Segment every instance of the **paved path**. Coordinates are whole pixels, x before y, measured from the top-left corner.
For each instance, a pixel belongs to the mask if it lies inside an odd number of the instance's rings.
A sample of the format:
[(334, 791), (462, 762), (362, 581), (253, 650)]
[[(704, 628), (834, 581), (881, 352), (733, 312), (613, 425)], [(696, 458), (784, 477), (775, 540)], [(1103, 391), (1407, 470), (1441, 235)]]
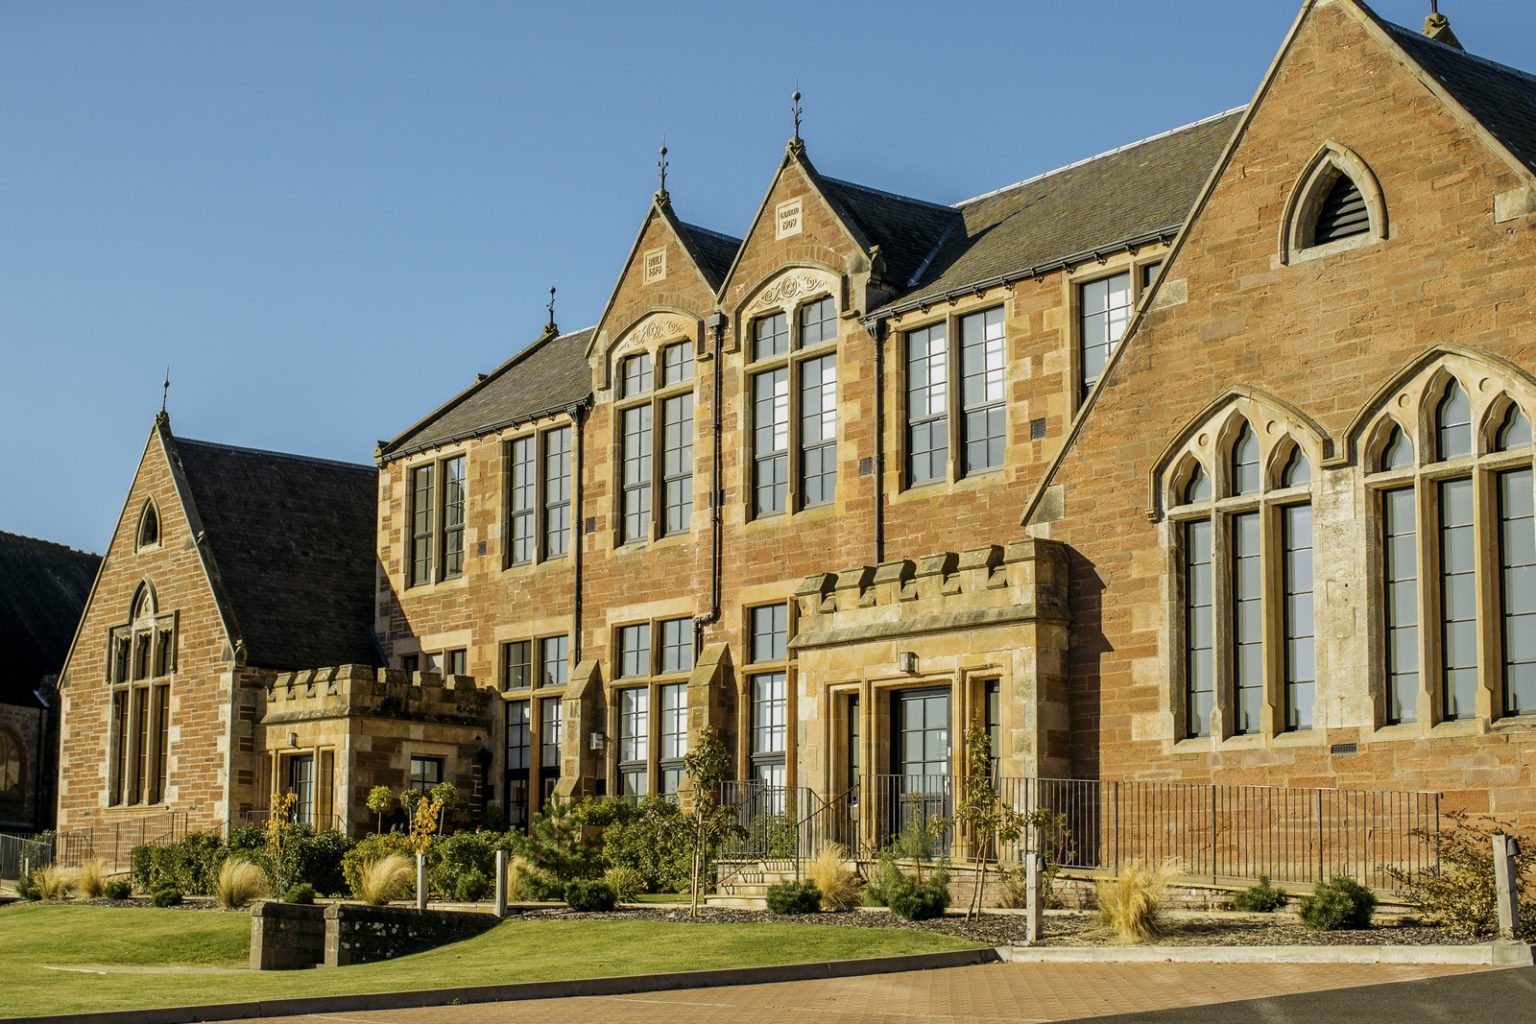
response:
[(1434, 965), (1001, 964), (878, 976), (640, 994), (384, 1011), (368, 1011), (266, 1019), (265, 1024), (508, 1024), (552, 1019), (564, 1024), (869, 1024), (925, 1021), (937, 1024), (1032, 1024), (1036, 1022), (1111, 1019), (1117, 1022), (1290, 1022), (1317, 1024), (1331, 1020), (1393, 1024), (1440, 1020), (1471, 1024), (1486, 1020), (1503, 1024), (1536, 1018), (1536, 968), (1491, 969)]

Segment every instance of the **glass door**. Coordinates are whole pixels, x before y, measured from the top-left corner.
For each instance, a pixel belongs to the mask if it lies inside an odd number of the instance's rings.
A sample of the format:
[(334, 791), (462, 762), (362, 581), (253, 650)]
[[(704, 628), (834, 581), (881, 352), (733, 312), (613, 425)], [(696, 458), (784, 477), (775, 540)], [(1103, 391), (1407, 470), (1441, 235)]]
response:
[(288, 767), (288, 790), (296, 797), (291, 813), (291, 819), (295, 824), (312, 825), (314, 808), (314, 760), (312, 754), (290, 757)]
[(882, 815), (891, 839), (901, 842), (907, 856), (937, 856), (944, 841), (930, 842), (922, 836), (923, 826), (934, 817), (949, 817), (952, 812), (950, 776), (950, 690), (946, 687), (900, 691), (892, 694), (892, 774), (881, 788)]

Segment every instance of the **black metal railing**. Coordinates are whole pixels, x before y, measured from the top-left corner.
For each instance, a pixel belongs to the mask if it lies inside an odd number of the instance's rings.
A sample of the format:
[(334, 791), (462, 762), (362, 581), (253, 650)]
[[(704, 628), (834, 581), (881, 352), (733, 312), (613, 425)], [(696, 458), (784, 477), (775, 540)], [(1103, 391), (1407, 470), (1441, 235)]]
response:
[(30, 837), (0, 835), (0, 877), (15, 878), (24, 870), (29, 872), (48, 865), (76, 869), (87, 861), (98, 860), (107, 874), (125, 872), (131, 868), (131, 852), (134, 846), (170, 844), (185, 836), (188, 830), (188, 815), (184, 812), (168, 812), (100, 824), (72, 830)]
[(928, 774), (875, 775), (871, 780), (871, 805), (865, 812), (871, 831), (872, 852), (888, 850), (901, 859), (945, 859), (954, 841), (954, 792), (951, 776)]

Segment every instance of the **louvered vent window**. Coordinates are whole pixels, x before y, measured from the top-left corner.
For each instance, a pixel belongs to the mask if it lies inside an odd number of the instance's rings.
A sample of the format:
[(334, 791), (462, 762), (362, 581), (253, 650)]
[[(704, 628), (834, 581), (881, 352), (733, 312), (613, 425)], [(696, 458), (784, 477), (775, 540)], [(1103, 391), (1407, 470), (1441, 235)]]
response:
[(1339, 174), (1323, 201), (1315, 227), (1313, 244), (1319, 246), (1366, 233), (1370, 230), (1369, 216), (1364, 197), (1359, 189), (1347, 175)]

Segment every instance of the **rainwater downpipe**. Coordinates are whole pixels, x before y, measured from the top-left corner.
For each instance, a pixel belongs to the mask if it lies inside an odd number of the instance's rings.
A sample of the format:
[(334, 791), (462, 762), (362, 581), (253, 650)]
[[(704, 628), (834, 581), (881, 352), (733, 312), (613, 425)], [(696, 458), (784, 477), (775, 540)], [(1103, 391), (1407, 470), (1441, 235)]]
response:
[(703, 629), (718, 622), (721, 615), (721, 567), (723, 548), (722, 528), (723, 504), (720, 483), (723, 463), (722, 442), (722, 368), (724, 337), (727, 319), (724, 313), (718, 310), (706, 318), (705, 326), (711, 337), (713, 368), (712, 376), (713, 382), (711, 419), (712, 429), (709, 502), (710, 510), (710, 604), (708, 614), (695, 617), (695, 650), (702, 650)]

